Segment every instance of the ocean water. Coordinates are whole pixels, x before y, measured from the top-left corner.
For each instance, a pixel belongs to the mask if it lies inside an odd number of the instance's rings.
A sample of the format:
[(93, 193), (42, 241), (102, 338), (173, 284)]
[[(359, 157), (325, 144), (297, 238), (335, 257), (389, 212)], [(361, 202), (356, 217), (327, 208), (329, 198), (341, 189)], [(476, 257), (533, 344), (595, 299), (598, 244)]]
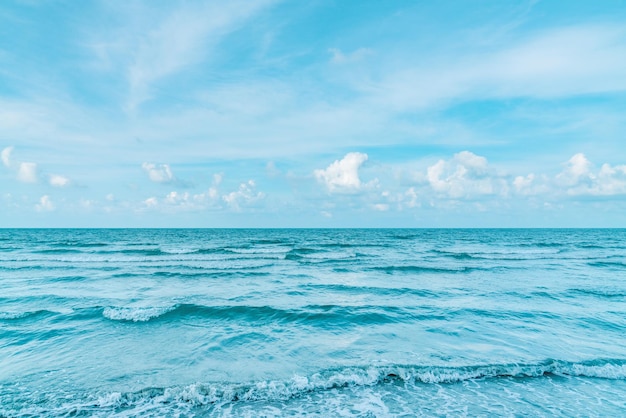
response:
[(133, 230), (5, 230), (0, 230), (0, 417), (72, 416), (133, 417), (319, 416), (396, 417), (430, 416), (626, 416), (626, 230), (413, 230), (409, 229), (269, 230)]

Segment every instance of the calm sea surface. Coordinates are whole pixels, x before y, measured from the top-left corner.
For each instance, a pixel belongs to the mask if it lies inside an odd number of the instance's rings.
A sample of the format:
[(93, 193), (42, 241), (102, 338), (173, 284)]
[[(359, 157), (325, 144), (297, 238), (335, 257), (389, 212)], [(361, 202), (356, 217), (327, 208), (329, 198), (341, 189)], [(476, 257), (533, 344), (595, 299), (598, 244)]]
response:
[(321, 416), (396, 417), (427, 416), (626, 416), (626, 230), (404, 230), (400, 229), (292, 230), (5, 230), (0, 230), (0, 417), (115, 416)]

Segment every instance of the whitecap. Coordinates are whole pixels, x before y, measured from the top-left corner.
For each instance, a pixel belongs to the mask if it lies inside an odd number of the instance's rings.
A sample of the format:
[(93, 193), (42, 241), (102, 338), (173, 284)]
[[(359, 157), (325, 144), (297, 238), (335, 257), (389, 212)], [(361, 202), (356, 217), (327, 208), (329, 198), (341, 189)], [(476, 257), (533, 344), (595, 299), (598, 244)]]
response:
[(108, 307), (104, 309), (103, 316), (112, 320), (139, 322), (145, 322), (158, 317), (177, 308), (175, 305), (173, 306), (149, 307)]

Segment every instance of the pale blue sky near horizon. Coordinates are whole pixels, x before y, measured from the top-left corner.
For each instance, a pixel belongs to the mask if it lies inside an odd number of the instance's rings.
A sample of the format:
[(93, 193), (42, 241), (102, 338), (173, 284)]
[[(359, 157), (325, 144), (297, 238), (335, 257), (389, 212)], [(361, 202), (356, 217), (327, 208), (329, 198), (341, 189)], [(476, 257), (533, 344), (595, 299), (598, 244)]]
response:
[(0, 227), (626, 227), (626, 1), (349, 1), (345, 0), (279, 1), (69, 1), (7, 0), (0, 7)]

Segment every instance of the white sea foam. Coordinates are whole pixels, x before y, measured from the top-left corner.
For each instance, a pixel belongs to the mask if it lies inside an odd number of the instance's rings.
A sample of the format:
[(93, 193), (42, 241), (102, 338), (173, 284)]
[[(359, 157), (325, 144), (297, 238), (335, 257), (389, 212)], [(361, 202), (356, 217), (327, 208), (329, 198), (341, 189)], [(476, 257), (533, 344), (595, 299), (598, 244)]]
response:
[(23, 318), (33, 313), (31, 312), (0, 312), (0, 320), (4, 319), (6, 320)]
[(290, 379), (282, 381), (276, 380), (260, 381), (247, 384), (222, 383), (206, 384), (196, 383), (185, 386), (160, 389), (154, 388), (137, 392), (122, 394), (117, 393), (101, 395), (97, 404), (109, 406), (129, 406), (148, 401), (155, 403), (171, 403), (180, 402), (194, 406), (235, 402), (264, 401), (283, 401), (309, 393), (354, 387), (372, 387), (394, 381), (415, 384), (450, 384), (477, 379), (520, 378), (541, 377), (547, 374), (566, 376), (576, 376), (618, 380), (626, 380), (626, 364), (620, 361), (594, 364), (590, 363), (573, 363), (558, 361), (550, 361), (542, 363), (527, 365), (493, 365), (451, 368), (420, 366), (349, 367), (336, 370), (329, 370), (308, 376), (295, 375)]
[(123, 321), (144, 322), (162, 315), (175, 309), (176, 309), (176, 305), (172, 306), (150, 307), (108, 307), (103, 310), (103, 316), (109, 319), (114, 320)]

